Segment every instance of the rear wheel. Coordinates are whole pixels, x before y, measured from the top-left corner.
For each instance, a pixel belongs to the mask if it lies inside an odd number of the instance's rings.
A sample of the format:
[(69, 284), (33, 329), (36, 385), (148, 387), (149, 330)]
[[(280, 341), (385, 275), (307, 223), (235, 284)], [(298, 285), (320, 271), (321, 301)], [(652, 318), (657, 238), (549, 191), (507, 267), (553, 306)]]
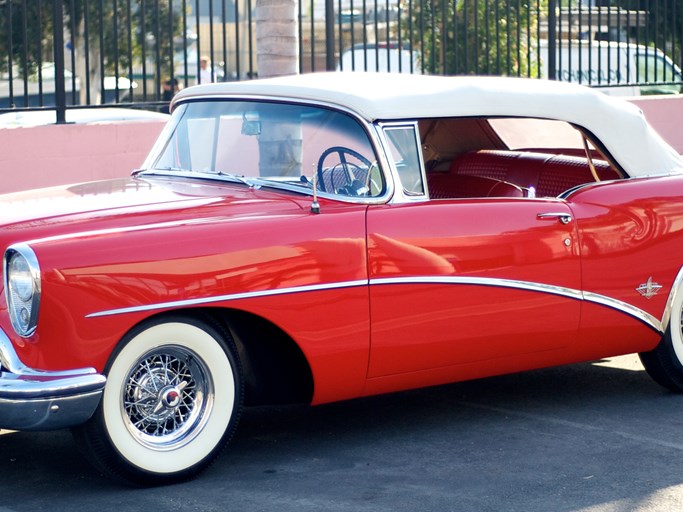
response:
[(683, 392), (683, 290), (679, 290), (673, 301), (669, 325), (659, 345), (652, 351), (639, 354), (642, 363), (649, 375), (659, 384), (675, 392)]
[(107, 382), (101, 403), (93, 417), (84, 425), (76, 429), (75, 434), (94, 463), (104, 471), (139, 485), (151, 485), (176, 482), (191, 478), (212, 463), (234, 432), (242, 407), (242, 376), (234, 344), (228, 333), (209, 323), (187, 318), (168, 318), (145, 323), (124, 338), (110, 359), (106, 370)]

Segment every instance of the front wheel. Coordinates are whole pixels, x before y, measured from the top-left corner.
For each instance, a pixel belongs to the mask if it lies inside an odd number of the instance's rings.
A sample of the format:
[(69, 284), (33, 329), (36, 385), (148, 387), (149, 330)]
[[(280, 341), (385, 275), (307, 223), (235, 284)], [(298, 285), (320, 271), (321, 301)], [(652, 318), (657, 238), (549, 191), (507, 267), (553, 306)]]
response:
[(679, 290), (674, 299), (671, 309), (670, 321), (664, 336), (656, 348), (652, 351), (639, 354), (642, 363), (648, 374), (659, 384), (675, 392), (683, 392), (683, 288)]
[(166, 318), (145, 323), (124, 338), (110, 359), (106, 369), (107, 381), (102, 400), (93, 417), (85, 424), (74, 430), (76, 436), (93, 462), (105, 472), (139, 485), (165, 484), (189, 479), (208, 466), (216, 458), (236, 427), (242, 407), (242, 376), (233, 341), (228, 334), (210, 323), (188, 318)]

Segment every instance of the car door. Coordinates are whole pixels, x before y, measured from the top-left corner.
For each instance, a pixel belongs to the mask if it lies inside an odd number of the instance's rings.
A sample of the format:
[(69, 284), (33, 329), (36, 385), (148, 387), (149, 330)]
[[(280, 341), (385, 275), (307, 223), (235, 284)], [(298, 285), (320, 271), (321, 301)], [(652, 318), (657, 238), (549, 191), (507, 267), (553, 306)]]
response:
[(576, 230), (569, 207), (560, 199), (518, 198), (484, 198), (429, 201), (371, 206), (367, 213), (368, 257), (370, 283), (371, 331), (370, 378), (512, 358), (522, 362), (565, 348), (575, 340), (579, 324), (581, 287), (579, 247)]

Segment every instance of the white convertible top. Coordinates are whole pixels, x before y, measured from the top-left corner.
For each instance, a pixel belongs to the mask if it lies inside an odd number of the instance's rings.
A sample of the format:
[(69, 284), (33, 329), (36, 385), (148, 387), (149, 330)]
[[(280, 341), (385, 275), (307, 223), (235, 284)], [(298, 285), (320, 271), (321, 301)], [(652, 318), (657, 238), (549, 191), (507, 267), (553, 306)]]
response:
[(535, 79), (492, 77), (451, 77), (387, 73), (325, 72), (247, 81), (210, 84), (187, 88), (177, 94), (172, 103), (195, 98), (220, 97), (265, 97), (283, 99), (309, 100), (349, 108), (368, 121), (409, 120), (423, 118), (485, 116), (532, 117), (561, 120), (583, 127), (595, 135), (630, 176), (639, 176), (683, 172), (683, 158), (658, 135), (646, 121), (640, 109), (628, 102), (608, 96), (581, 85)]

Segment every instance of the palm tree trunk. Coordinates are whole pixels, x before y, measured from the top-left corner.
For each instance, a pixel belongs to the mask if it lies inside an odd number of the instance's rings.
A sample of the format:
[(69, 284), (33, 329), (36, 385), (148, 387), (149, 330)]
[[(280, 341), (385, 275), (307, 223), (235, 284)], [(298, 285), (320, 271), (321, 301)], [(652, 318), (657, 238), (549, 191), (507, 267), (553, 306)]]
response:
[(299, 73), (299, 52), (297, 24), (297, 0), (257, 0), (255, 14), (257, 57), (257, 65), (258, 75), (262, 78), (295, 74)]

